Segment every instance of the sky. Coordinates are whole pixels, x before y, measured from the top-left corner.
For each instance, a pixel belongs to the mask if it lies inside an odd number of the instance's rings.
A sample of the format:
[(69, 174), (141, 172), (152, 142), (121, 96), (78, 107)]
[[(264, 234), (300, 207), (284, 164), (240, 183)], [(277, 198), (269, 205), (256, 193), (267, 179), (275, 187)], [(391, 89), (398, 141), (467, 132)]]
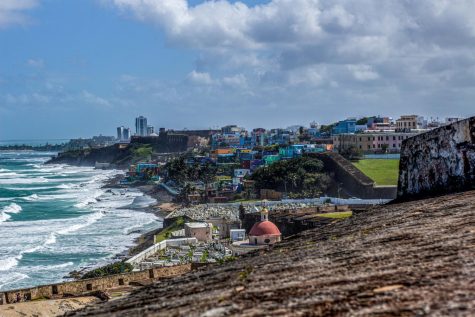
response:
[(114, 135), (116, 126), (134, 127), (134, 118), (142, 114), (157, 128), (189, 129), (206, 128), (235, 124), (249, 128), (260, 127), (269, 128), (308, 124), (313, 121), (325, 124), (348, 117), (382, 115), (396, 118), (403, 114), (418, 114), (427, 117), (466, 117), (475, 114), (475, 0), (270, 0), (264, 1), (136, 0), (0, 0), (0, 140), (88, 137), (99, 134)]

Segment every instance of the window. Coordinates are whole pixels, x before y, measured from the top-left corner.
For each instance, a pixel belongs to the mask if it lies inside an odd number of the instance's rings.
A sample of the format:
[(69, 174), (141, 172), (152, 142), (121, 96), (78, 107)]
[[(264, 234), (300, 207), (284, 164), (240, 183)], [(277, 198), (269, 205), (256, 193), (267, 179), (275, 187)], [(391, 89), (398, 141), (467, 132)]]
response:
[(92, 289), (92, 284), (87, 284), (86, 286), (86, 290), (91, 291)]
[(389, 141), (389, 136), (386, 136), (386, 141)]
[(154, 278), (154, 273), (153, 269), (149, 269), (149, 278), (152, 278), (150, 279)]
[(396, 144), (393, 144), (393, 148), (397, 147), (396, 146)]
[(57, 295), (58, 293), (58, 289), (57, 285), (52, 285), (52, 293), (53, 295)]
[(270, 243), (270, 239), (266, 239), (263, 241), (267, 244)]
[(124, 285), (124, 280), (125, 279), (121, 278), (118, 280), (119, 284), (120, 285)]
[(397, 137), (393, 136), (393, 141), (397, 139), (395, 138)]

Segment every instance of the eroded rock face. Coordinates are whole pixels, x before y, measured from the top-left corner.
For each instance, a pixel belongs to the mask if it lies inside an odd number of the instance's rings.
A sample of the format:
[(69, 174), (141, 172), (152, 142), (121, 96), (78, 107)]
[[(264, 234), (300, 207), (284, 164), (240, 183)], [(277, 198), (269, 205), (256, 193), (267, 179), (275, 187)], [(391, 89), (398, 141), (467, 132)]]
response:
[(398, 199), (408, 199), (416, 197), (437, 195), (466, 190), (475, 188), (475, 117), (466, 119), (405, 140), (402, 145), (398, 190)]

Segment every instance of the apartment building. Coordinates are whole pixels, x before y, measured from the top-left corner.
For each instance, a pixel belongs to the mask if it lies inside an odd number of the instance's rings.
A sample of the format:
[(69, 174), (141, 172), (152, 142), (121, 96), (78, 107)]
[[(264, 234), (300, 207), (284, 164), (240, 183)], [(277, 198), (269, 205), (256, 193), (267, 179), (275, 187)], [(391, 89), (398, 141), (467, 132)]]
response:
[(356, 134), (341, 134), (332, 136), (334, 147), (337, 151), (342, 151), (354, 146), (364, 152), (383, 152), (398, 153), (401, 147), (402, 141), (415, 135), (419, 134), (419, 132), (409, 132), (411, 133), (395, 132), (368, 132)]

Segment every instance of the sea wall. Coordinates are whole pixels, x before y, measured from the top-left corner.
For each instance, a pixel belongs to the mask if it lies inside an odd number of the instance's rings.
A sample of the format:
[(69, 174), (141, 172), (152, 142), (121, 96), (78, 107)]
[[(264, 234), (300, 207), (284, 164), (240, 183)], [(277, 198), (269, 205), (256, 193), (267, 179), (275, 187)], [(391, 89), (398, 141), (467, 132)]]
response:
[(135, 272), (113, 275), (99, 278), (87, 279), (69, 282), (40, 286), (24, 289), (13, 290), (0, 293), (0, 305), (42, 299), (49, 299), (78, 296), (82, 296), (97, 291), (106, 291), (113, 288), (135, 283), (155, 281), (161, 278), (179, 275), (189, 272), (192, 268), (192, 264), (187, 264), (170, 267), (166, 267), (154, 268), (144, 271)]
[(475, 188), (475, 116), (410, 138), (402, 142), (400, 168), (398, 186), (398, 199), (405, 200), (462, 191)]
[(346, 192), (353, 196), (363, 199), (392, 199), (396, 198), (397, 188), (396, 186), (376, 186), (375, 182), (359, 170), (350, 162), (338, 153), (328, 152), (329, 153), (316, 154), (312, 154), (324, 163), (326, 173), (327, 172), (333, 174), (335, 181), (342, 184), (342, 186)]

